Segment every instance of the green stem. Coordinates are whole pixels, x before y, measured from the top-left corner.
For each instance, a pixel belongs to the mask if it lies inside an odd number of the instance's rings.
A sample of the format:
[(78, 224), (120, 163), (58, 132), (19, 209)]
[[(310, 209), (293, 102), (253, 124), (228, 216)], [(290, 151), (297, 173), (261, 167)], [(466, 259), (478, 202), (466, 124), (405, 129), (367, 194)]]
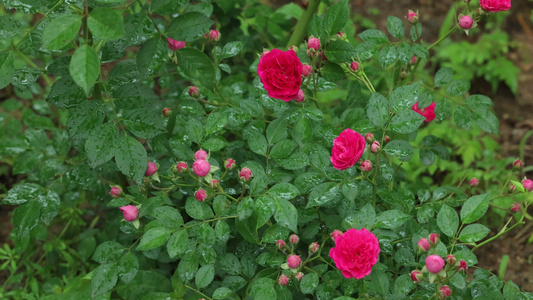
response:
[[(492, 237), (477, 245), (473, 247), (471, 251), (473, 252), (478, 248), (492, 241), (505, 234), (513, 229), (517, 226), (525, 223), (523, 220), (525, 215), (523, 213), (522, 216), (519, 221), (512, 226), (505, 230), (501, 230), (499, 233)], [(505, 228), (509, 222), (503, 227)], [(510, 221), (512, 218), (512, 217), (508, 220)]]
[(31, 66), (33, 67), (41, 70), (41, 74), (48, 86), (52, 86), (53, 83), (49, 77), (45, 74), (46, 70), (43, 69), (36, 65), (27, 55), (22, 52), (17, 48), (14, 48), (15, 52), (25, 61)]
[(319, 4), (320, 4), (320, 0), (309, 0), (308, 8), (305, 10), (295, 26), (293, 33), (287, 45), (288, 49), (290, 46), (299, 44), (303, 39), (306, 33), (308, 25), (313, 15), (317, 9)]
[(206, 299), (213, 300), (213, 299), (204, 294), (198, 290), (190, 286), (184, 284), (184, 285), (186, 288), (191, 290), (197, 293), (198, 294), (199, 294)]
[(427, 49), (428, 51), (437, 45), (441, 42), (448, 37), (459, 28), (458, 25), (456, 25), (450, 29), (444, 36), (440, 38), (435, 42), (428, 47)]

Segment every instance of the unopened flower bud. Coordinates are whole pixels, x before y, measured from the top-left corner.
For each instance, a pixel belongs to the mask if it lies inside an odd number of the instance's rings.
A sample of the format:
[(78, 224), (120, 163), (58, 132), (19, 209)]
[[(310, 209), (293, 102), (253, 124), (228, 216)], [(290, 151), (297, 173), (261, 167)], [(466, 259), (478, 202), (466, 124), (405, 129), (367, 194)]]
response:
[(463, 15), (459, 21), (459, 25), (462, 29), (467, 30), (471, 28), (473, 24), (473, 20), (470, 16), (466, 15), (464, 17)]
[(211, 167), (208, 161), (204, 160), (196, 160), (193, 164), (193, 170), (196, 175), (201, 177), (205, 177), (209, 172), (211, 169)]
[(459, 263), (458, 271), (465, 271), (467, 268), (467, 262), (464, 260), (460, 260)]
[(331, 234), (331, 238), (332, 238), (334, 242), (337, 239), (335, 238), (342, 236), (343, 233), (342, 232), (338, 230), (334, 230)]
[(533, 190), (533, 181), (529, 179), (527, 179), (522, 182), (523, 187), (530, 192)]
[(301, 258), (297, 255), (290, 255), (287, 260), (287, 265), (288, 263), (289, 268), (293, 269), (297, 269), (300, 266), (301, 262)]
[(306, 77), (310, 75), (313, 69), (314, 68), (310, 65), (306, 64), (303, 65), (302, 74), (305, 78)]
[(445, 285), (444, 285), (440, 287), (440, 295), (442, 298), (446, 298), (450, 296), (452, 292), (449, 286)]
[(305, 94), (304, 94), (303, 90), (300, 89), (297, 94), (295, 98), (291, 99), (294, 101), (300, 103), (298, 102), (303, 102), (305, 98)]
[(252, 176), (252, 172), (249, 168), (243, 167), (245, 168), (242, 168), (239, 174), (241, 180), (245, 181), (249, 181)]
[(429, 240), (430, 244), (435, 245), (439, 243), (440, 242), (440, 238), (438, 234), (434, 233), (431, 233), (429, 236)]
[(189, 95), (193, 98), (195, 98), (199, 96), (199, 92), (197, 87), (195, 86), (190, 86), (188, 92)]
[(209, 157), (208, 156), (207, 152), (201, 149), (197, 151), (194, 156), (195, 160), (205, 160)]
[(318, 251), (319, 247), (320, 247), (318, 243), (314, 242), (312, 243), (311, 243), (309, 247), (309, 251), (312, 253), (316, 253)]
[(509, 188), (511, 192), (515, 191), (516, 187), (514, 186), (515, 185), (511, 183), (510, 186), (510, 188)]
[(423, 277), (423, 275), (419, 270), (415, 270), (410, 273), (410, 275), (411, 279), (415, 282), (416, 282), (420, 281)]
[(219, 180), (215, 179), (212, 179), (211, 182), (211, 188), (214, 188), (218, 186), (219, 184)]
[(293, 244), (297, 244), (299, 242), (299, 238), (296, 234), (292, 234), (289, 238), (290, 243)]
[(279, 284), (283, 286), (287, 285), (289, 282), (289, 277), (286, 275), (284, 274), (279, 277)]
[(511, 212), (515, 213), (519, 211), (520, 209), (520, 207), (518, 203), (513, 203), (511, 206)]
[(276, 245), (278, 249), (281, 249), (285, 247), (286, 245), (286, 243), (282, 240), (280, 239), (276, 241)]
[(295, 276), (295, 278), (299, 281), (301, 281), (303, 279), (304, 275), (302, 272), (298, 272)]
[(361, 169), (365, 171), (370, 172), (372, 169), (372, 163), (368, 160), (364, 160), (361, 164)]
[(127, 221), (133, 221), (137, 219), (138, 218), (139, 212), (137, 207), (132, 205), (129, 205), (118, 208), (123, 212), (124, 219)]
[(375, 139), (375, 138), (373, 134), (374, 133), (369, 133), (371, 132), (365, 134), (365, 139), (368, 143), (372, 143)]
[(206, 34), (205, 36), (208, 40), (213, 41), (219, 41), (220, 39), (220, 34), (218, 30), (212, 30), (207, 33)]
[(447, 255), (446, 260), (446, 262), (450, 265), (454, 265), (456, 261), (456, 257), (455, 256), (450, 254), (451, 255)]
[(166, 117), (167, 117), (171, 116), (172, 112), (173, 111), (169, 108), (165, 108), (162, 110), (162, 114)]
[(114, 198), (118, 198), (122, 196), (123, 194), (122, 188), (119, 186), (113, 186), (111, 189), (109, 194)]
[(341, 31), (342, 32), (338, 32), (337, 35), (339, 38), (343, 39), (343, 40), (347, 38), (347, 34), (345, 32)]
[(356, 63), (355, 61), (350, 64), (350, 69), (355, 72), (357, 72), (359, 67), (357, 61)]
[(385, 135), (385, 142), (389, 143), (391, 140), (389, 136), (387, 135)]
[(178, 49), (184, 48), (186, 44), (182, 41), (178, 41), (170, 38), (167, 38), (167, 45), (170, 50), (175, 51), (180, 50)]
[(422, 238), (417, 242), (417, 246), (418, 250), (422, 252), (426, 252), (430, 249), (430, 245), (428, 240), (424, 238)]
[(440, 272), (444, 266), (444, 260), (438, 255), (429, 255), (425, 260), (425, 265), (429, 272), (436, 274)]
[(320, 48), (320, 40), (318, 38), (310, 37), (307, 44), (308, 49), (312, 49), (317, 50)]
[(410, 62), (411, 66), (412, 65), (416, 64), (417, 60), (417, 58), (414, 54)]
[(289, 48), (289, 50), (291, 50), (295, 52), (296, 53), (298, 53), (298, 47), (294, 45), (291, 45)]
[(380, 149), (380, 143), (378, 141), (374, 141), (371, 146), (371, 150), (374, 154), (375, 153)]
[(207, 194), (205, 190), (203, 189), (201, 189), (195, 192), (195, 196), (196, 200), (200, 201), (198, 202), (202, 202), (207, 198)]
[(418, 16), (414, 11), (410, 10), (409, 10), (406, 17), (409, 23), (414, 24), (416, 24), (418, 21)]
[(479, 180), (477, 178), (473, 177), (470, 181), (469, 183), (470, 185), (475, 187), (476, 186), (479, 184)]
[(187, 169), (188, 171), (188, 167), (187, 163), (183, 162), (178, 162), (176, 166), (176, 168), (177, 172), (182, 173), (186, 171)]
[(233, 169), (236, 165), (235, 161), (231, 158), (227, 158), (229, 159), (226, 159), (224, 163), (224, 167), (229, 170)]
[(145, 172), (145, 176), (149, 177), (150, 176), (154, 175), (157, 171), (157, 167), (153, 162), (149, 162), (147, 168)]
[(513, 164), (513, 168), (517, 169), (521, 169), (523, 166), (523, 164), (521, 160), (519, 159), (517, 159)]
[(263, 50), (263, 52), (262, 52), (260, 57), (262, 58), (263, 57), (271, 51), (269, 50), (265, 50), (267, 49)]

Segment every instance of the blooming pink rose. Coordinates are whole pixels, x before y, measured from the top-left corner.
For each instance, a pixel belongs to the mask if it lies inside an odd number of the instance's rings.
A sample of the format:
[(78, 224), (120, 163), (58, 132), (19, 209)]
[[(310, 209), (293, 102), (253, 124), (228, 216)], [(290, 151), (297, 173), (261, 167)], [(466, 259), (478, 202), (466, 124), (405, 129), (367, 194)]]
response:
[(492, 12), (506, 11), (510, 9), (511, 7), (511, 0), (480, 0), (479, 3), (482, 8), (487, 11)]
[(157, 171), (157, 167), (153, 162), (149, 162), (147, 168), (145, 172), (145, 176), (150, 176), (154, 175)]
[(201, 177), (205, 177), (209, 172), (211, 168), (210, 163), (205, 160), (196, 160), (193, 164), (193, 170), (196, 175)]
[(438, 255), (430, 255), (426, 258), (425, 263), (428, 270), (428, 271), (435, 274), (440, 272), (444, 266), (444, 260)]
[(119, 208), (123, 213), (123, 215), (126, 221), (132, 221), (136, 220), (139, 214), (138, 208), (135, 206), (131, 205), (127, 205)]
[(184, 48), (186, 44), (182, 41), (178, 41), (170, 38), (167, 38), (167, 45), (170, 50), (175, 51), (180, 50), (178, 49)]
[(419, 109), (418, 107), (418, 103), (415, 103), (412, 108), (412, 110), (425, 117), (425, 122), (429, 122), (435, 119), (436, 118), (435, 111), (435, 107), (436, 105), (434, 101), (431, 105), (423, 109)]
[(466, 15), (462, 17), (461, 18), (459, 21), (459, 25), (462, 29), (467, 30), (471, 28), (473, 24), (473, 20), (470, 16)]
[(194, 156), (195, 158), (195, 160), (206, 160), (208, 156), (207, 152), (201, 149), (197, 151)]
[(287, 102), (295, 98), (300, 90), (302, 79), (303, 66), (300, 60), (294, 51), (290, 50), (284, 51), (277, 49), (273, 49), (262, 57), (259, 62), (257, 71), (261, 81), (268, 92), (268, 95), (273, 98), (280, 99)]
[(287, 258), (287, 262), (288, 266), (292, 269), (295, 269), (299, 267), (301, 263), (301, 258), (297, 255), (291, 255)]
[(196, 191), (195, 196), (195, 197), (198, 201), (202, 202), (207, 198), (207, 194), (205, 190), (203, 189)]
[(523, 181), (522, 184), (524, 188), (525, 189), (529, 191), (529, 192), (533, 191), (533, 181), (529, 179), (527, 179)]
[(357, 279), (362, 279), (372, 271), (372, 268), (377, 262), (380, 251), (379, 243), (374, 234), (373, 234), (365, 228), (358, 230), (352, 228), (348, 230), (340, 236), (335, 239), (335, 247), (331, 248), (329, 255), (333, 260), (337, 268), (342, 271), (342, 275), (347, 278), (355, 277)]
[(330, 159), (335, 169), (343, 170), (347, 169), (353, 166), (362, 156), (366, 146), (366, 142), (362, 135), (357, 132), (353, 130), (348, 128), (341, 132), (337, 138), (335, 138), (333, 142), (332, 155)]

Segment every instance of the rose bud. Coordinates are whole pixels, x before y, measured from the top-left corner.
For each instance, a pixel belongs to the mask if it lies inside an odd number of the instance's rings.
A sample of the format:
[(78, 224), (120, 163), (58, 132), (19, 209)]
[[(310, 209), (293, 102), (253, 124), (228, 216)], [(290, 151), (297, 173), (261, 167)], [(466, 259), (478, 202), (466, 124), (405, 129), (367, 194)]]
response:
[(365, 171), (370, 172), (372, 169), (372, 163), (368, 160), (364, 160), (361, 164), (361, 169)]
[(190, 86), (188, 91), (188, 95), (189, 93), (190, 97), (195, 98), (199, 96), (199, 94), (198, 87), (194, 86)]
[(218, 30), (211, 30), (205, 35), (208, 40), (213, 41), (219, 41), (220, 39), (220, 34)]
[(278, 249), (279, 248), (280, 249), (285, 247), (286, 245), (286, 243), (282, 240), (280, 239), (276, 241), (276, 245)]
[(301, 262), (301, 258), (297, 255), (290, 255), (287, 260), (287, 262), (288, 266), (292, 269), (296, 269), (300, 266)]
[(471, 28), (473, 24), (473, 20), (470, 16), (466, 15), (464, 17), (463, 15), (459, 21), (459, 25), (462, 29), (467, 30)]
[(316, 253), (318, 251), (319, 247), (320, 247), (318, 243), (314, 242), (312, 243), (311, 243), (309, 247), (309, 251), (312, 253)]
[(430, 247), (429, 241), (427, 239), (423, 238), (417, 242), (417, 247), (419, 251), (424, 252), (428, 251)]
[(135, 206), (131, 205), (127, 205), (119, 208), (123, 213), (124, 219), (127, 221), (132, 221), (136, 220), (139, 214), (138, 208)]
[(431, 233), (429, 236), (429, 242), (433, 245), (435, 245), (439, 243), (440, 242), (440, 238), (438, 234), (435, 233)]
[(176, 170), (180, 173), (183, 173), (184, 171), (188, 170), (188, 166), (187, 163), (183, 162), (178, 162), (176, 166)]
[(236, 165), (235, 161), (231, 158), (227, 158), (229, 159), (225, 160), (224, 164), (225, 168), (229, 170), (233, 169)]
[(520, 169), (523, 167), (523, 164), (521, 160), (519, 159), (517, 159), (513, 164), (513, 168)]
[(205, 190), (201, 189), (197, 191), (196, 190), (195, 196), (196, 200), (200, 201), (198, 202), (202, 202), (207, 198), (207, 194)]
[(292, 234), (289, 238), (290, 243), (293, 244), (297, 244), (299, 242), (299, 238), (296, 234)]
[(208, 156), (208, 154), (203, 150), (201, 149), (197, 151), (194, 156), (195, 160), (207, 160)]
[(513, 203), (511, 206), (511, 212), (515, 213), (519, 211), (520, 209), (520, 207), (518, 203)]
[(412, 65), (416, 64), (417, 60), (417, 58), (414, 54), (410, 62), (411, 66)]
[(391, 140), (389, 136), (387, 134), (385, 137), (385, 142), (389, 143)]
[(167, 117), (171, 116), (172, 112), (173, 111), (169, 108), (165, 108), (162, 110), (162, 114), (166, 117)]
[(456, 257), (453, 255), (447, 255), (446, 260), (447, 263), (451, 265), (454, 265), (456, 261)]
[(303, 65), (302, 74), (305, 78), (306, 77), (310, 75), (313, 69), (314, 68), (310, 65), (306, 64)]
[(352, 62), (350, 65), (350, 69), (355, 72), (357, 72), (359, 67), (357, 62)]
[(119, 186), (113, 186), (111, 189), (109, 194), (114, 198), (118, 198), (122, 196), (123, 192), (121, 187)]
[(215, 179), (212, 179), (211, 182), (211, 187), (214, 188), (218, 186), (219, 184), (219, 180)]
[(372, 143), (375, 139), (374, 135), (372, 134), (374, 133), (366, 133), (365, 135), (365, 139), (368, 143)]
[(338, 32), (337, 35), (338, 37), (344, 40), (345, 39), (347, 39), (347, 35), (346, 33), (341, 31), (342, 32)]
[(450, 296), (452, 292), (451, 291), (450, 287), (446, 285), (440, 287), (440, 295), (442, 298), (446, 298)]
[(380, 149), (380, 143), (378, 141), (374, 141), (371, 146), (371, 150), (374, 154), (375, 153)]
[(510, 188), (509, 188), (511, 192), (514, 191), (516, 187), (511, 183), (510, 186)]
[(338, 230), (334, 230), (331, 234), (331, 238), (332, 238), (334, 242), (337, 239), (335, 238), (342, 236), (342, 232)]
[(145, 176), (150, 176), (154, 175), (157, 171), (157, 167), (153, 162), (149, 162), (147, 168), (145, 172)]
[(291, 50), (295, 52), (296, 53), (298, 53), (298, 47), (297, 47), (293, 45), (292, 44), (289, 48), (289, 50)]
[(464, 260), (460, 260), (459, 263), (458, 271), (465, 271), (467, 268), (467, 262)]
[(318, 38), (310, 37), (307, 44), (308, 49), (312, 49), (317, 50), (320, 48), (320, 40)]
[(181, 41), (179, 41), (172, 39), (168, 37), (167, 40), (167, 45), (170, 50), (175, 51), (179, 50), (180, 49), (185, 47), (185, 42)]
[(440, 272), (444, 266), (444, 260), (438, 255), (429, 255), (425, 260), (426, 268), (427, 268), (429, 272), (434, 273), (436, 274)]
[(469, 183), (470, 185), (475, 187), (476, 186), (479, 184), (479, 180), (477, 178), (473, 177), (470, 181)]
[(208, 161), (204, 160), (196, 160), (193, 164), (193, 170), (196, 175), (201, 177), (205, 177), (209, 172), (211, 168), (211, 167)]
[(301, 281), (303, 279), (304, 275), (302, 272), (298, 272), (295, 276), (295, 278), (299, 281)]
[(304, 94), (303, 90), (300, 89), (295, 98), (291, 99), (294, 101), (300, 103), (298, 102), (303, 102), (305, 98), (305, 94)]
[(252, 172), (249, 168), (243, 167), (245, 168), (242, 168), (239, 174), (240, 179), (244, 181), (249, 181), (250, 177), (253, 177)]
[(410, 273), (410, 275), (411, 279), (415, 282), (416, 282), (420, 281), (423, 277), (423, 275), (419, 270), (415, 270)]
[(285, 284), (286, 286), (289, 282), (289, 277), (286, 275), (284, 274), (279, 277), (279, 284), (284, 286)]
[(523, 187), (530, 192), (533, 190), (533, 181), (529, 179), (527, 179), (522, 182)]
[(418, 16), (414, 11), (410, 10), (409, 10), (406, 17), (409, 23), (414, 24), (416, 24), (418, 21)]
[(269, 50), (265, 50), (267, 49), (263, 50), (263, 51), (260, 56), (260, 58), (262, 58), (271, 51)]

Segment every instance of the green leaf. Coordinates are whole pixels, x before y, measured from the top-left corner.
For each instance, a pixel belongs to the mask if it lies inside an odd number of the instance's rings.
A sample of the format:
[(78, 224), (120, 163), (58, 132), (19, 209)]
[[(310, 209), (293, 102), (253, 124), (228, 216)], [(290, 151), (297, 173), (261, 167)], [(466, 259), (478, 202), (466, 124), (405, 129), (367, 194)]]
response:
[(469, 91), (470, 87), (470, 82), (465, 80), (453, 80), (450, 84), (447, 89), (447, 93), (451, 95), (452, 96), (458, 96), (466, 94)]
[(470, 95), (469, 97), (465, 99), (465, 105), (469, 108), (474, 111), (479, 110), (486, 110), (490, 109), (493, 105), (492, 100), (488, 97), (484, 95)]
[(205, 135), (204, 130), (204, 126), (201, 121), (200, 121), (195, 118), (190, 118), (185, 127), (185, 130), (188, 137), (194, 142), (198, 144), (200, 144), (202, 141)]
[(214, 244), (216, 238), (214, 229), (209, 224), (205, 223), (198, 228), (198, 233), (197, 238), (198, 242), (202, 244), (209, 245), (209, 246)]
[(227, 58), (235, 56), (241, 52), (243, 47), (244, 46), (246, 42), (240, 41), (234, 41), (226, 44), (223, 49), (221, 54), (220, 59)]
[(307, 208), (325, 206), (329, 205), (338, 201), (340, 197), (340, 189), (337, 183), (331, 182), (327, 182), (319, 185), (312, 189), (309, 195), (309, 199), (308, 201)]
[(239, 275), (241, 272), (241, 264), (239, 260), (235, 254), (231, 253), (225, 253), (219, 257), (218, 262), (218, 266), (227, 273), (231, 275)]
[(248, 147), (249, 145), (251, 151), (258, 154), (265, 156), (267, 152), (267, 146), (268, 148), (267, 140), (264, 136), (263, 134), (258, 133), (251, 135), (248, 139)]
[(118, 260), (117, 266), (118, 270), (118, 274), (121, 279), (124, 283), (129, 283), (136, 275), (139, 269), (139, 261), (136, 255), (132, 251), (128, 251), (127, 253)]
[(180, 228), (184, 223), (182, 216), (177, 209), (170, 206), (161, 206), (153, 209), (152, 215), (157, 219), (160, 224), (172, 230)]
[(213, 294), (213, 299), (218, 300), (222, 300), (230, 296), (233, 292), (232, 290), (226, 287), (220, 287), (215, 290)]
[(1, 203), (4, 204), (15, 205), (19, 205), (27, 202), (34, 199), (38, 195), (42, 188), (40, 185), (32, 183), (22, 183), (15, 186), (8, 191), (7, 195)]
[(328, 37), (335, 34), (343, 29), (344, 25), (345, 25), (349, 18), (349, 14), (350, 10), (348, 6), (348, 0), (343, 0), (331, 6), (325, 14), (323, 23), (324, 29)]
[(416, 112), (411, 110), (404, 110), (394, 115), (390, 123), (390, 129), (395, 132), (403, 134), (408, 134), (417, 130), (426, 118), (422, 116)]
[(269, 125), (266, 130), (266, 136), (269, 144), (274, 144), (283, 139), (287, 137), (287, 124), (285, 119), (284, 118), (280, 118), (280, 119), (273, 120)]
[(81, 16), (74, 14), (64, 15), (59, 16), (54, 19), (44, 27), (42, 35), (43, 48), (51, 50), (58, 50), (71, 43), (71, 41), (78, 33), (82, 23)]
[(350, 228), (354, 228), (359, 230), (363, 228), (371, 228), (375, 226), (376, 220), (376, 213), (371, 203), (368, 203), (356, 212), (350, 215), (345, 218), (345, 222), (349, 224)]
[(470, 197), (464, 204), (460, 213), (462, 223), (468, 224), (476, 221), (482, 217), (487, 212), (490, 201), (490, 193), (486, 193), (484, 194), (478, 195)]
[(168, 52), (166, 43), (159, 37), (154, 37), (154, 38), (147, 40), (140, 48), (137, 55), (136, 62), (139, 72), (139, 73), (152, 74), (161, 67), (167, 58), (167, 52)]
[(447, 85), (452, 79), (453, 73), (452, 69), (447, 67), (442, 67), (444, 68), (439, 69), (435, 75), (434, 82), (435, 87), (441, 87)]
[(167, 246), (167, 252), (170, 258), (181, 257), (188, 250), (189, 246), (189, 242), (188, 233), (186, 229), (185, 229), (174, 232), (171, 236), (168, 241)]
[(405, 28), (403, 23), (402, 20), (396, 17), (392, 16), (388, 16), (387, 21), (387, 29), (390, 34), (395, 37), (400, 39), (404, 37), (405, 35)]
[(381, 67), (385, 69), (395, 63), (398, 57), (398, 54), (396, 48), (392, 45), (386, 45), (380, 50), (379, 55), (379, 60)]
[(99, 39), (106, 40), (114, 40), (120, 38), (124, 35), (125, 28), (123, 19), (121, 14), (116, 10), (110, 8), (98, 7), (92, 10), (89, 15), (87, 22), (89, 29), (93, 35)]
[(261, 227), (268, 222), (269, 218), (273, 216), (276, 210), (274, 197), (270, 196), (266, 195), (267, 196), (260, 196), (255, 200), (256, 204), (254, 207), (254, 211), (257, 216), (257, 229)]
[(317, 14), (313, 14), (311, 19), (308, 25), (307, 30), (308, 35), (310, 36), (312, 35), (316, 37), (319, 37), (325, 34), (324, 30), (323, 21), (322, 17), (318, 16)]
[(279, 224), (275, 224), (271, 226), (263, 233), (262, 238), (262, 242), (265, 243), (276, 243), (277, 240), (283, 240), (287, 239), (287, 238), (291, 232), (291, 230)]
[(328, 60), (335, 63), (350, 63), (354, 60), (357, 60), (357, 53), (356, 48), (349, 43), (345, 41), (341, 40), (335, 40), (328, 44), (326, 48), (325, 54)]
[[(170, 38), (175, 40), (188, 42), (190, 41), (194, 41), (201, 38), (207, 33), (214, 22), (206, 16), (201, 13), (197, 12), (187, 12), (189, 13), (182, 14), (175, 18), (173, 18), (172, 22), (167, 26), (166, 32)], [(178, 53), (183, 50), (184, 49), (179, 49)]]
[(386, 124), (389, 119), (390, 114), (389, 109), (389, 105), (388, 101), (385, 97), (380, 94), (376, 92), (377, 93), (373, 93), (369, 100), (367, 108), (367, 115), (370, 120), (374, 125), (378, 127), (382, 127)]
[(419, 95), (420, 86), (420, 82), (416, 82), (409, 85), (401, 86), (395, 89), (390, 96), (389, 99), (390, 106), (393, 112), (404, 110), (411, 110), (411, 108), (416, 102)]
[(185, 208), (188, 215), (193, 218), (195, 219), (199, 219), (203, 220), (208, 219), (214, 216), (210, 206), (205, 203), (197, 201), (196, 199), (192, 198), (188, 198), (186, 202)]
[(294, 150), (297, 146), (297, 145), (294, 141), (286, 139), (285, 139), (276, 143), (272, 148), (270, 152), (270, 157), (275, 158), (284, 158), (290, 155)]
[(206, 135), (212, 134), (219, 131), (223, 129), (229, 121), (227, 113), (216, 111), (214, 112), (213, 112), (208, 115), (205, 127)]
[(18, 239), (20, 240), (31, 232), (31, 230), (37, 226), (39, 222), (39, 217), (41, 213), (41, 207), (38, 201), (30, 201), (17, 207), (13, 213), (13, 223), (16, 227), (15, 231)]
[(146, 170), (147, 162), (148, 162), (146, 150), (140, 142), (131, 136), (124, 136), (116, 143), (115, 155), (115, 159), (118, 169), (125, 175), (133, 179), (138, 183), (141, 183), (142, 179)]
[(281, 159), (277, 159), (276, 161), (279, 166), (285, 169), (290, 170), (295, 170), (303, 168), (308, 165), (309, 161), (308, 156), (304, 153), (302, 149), (299, 149), (294, 152), (289, 157)]
[(471, 111), (466, 108), (462, 106), (458, 106), (454, 114), (454, 118), (456, 125), (463, 128), (468, 130), (470, 128), (472, 119), (474, 119), (474, 117)]
[(390, 284), (389, 279), (385, 273), (384, 271), (380, 271), (376, 270), (377, 271), (373, 271), (370, 275), (370, 283), (369, 290), (373, 292), (376, 292), (383, 296), (387, 295), (389, 288)]
[(504, 299), (509, 300), (519, 300), (520, 298), (520, 289), (518, 285), (517, 285), (512, 281), (508, 281), (503, 288), (503, 293)]
[[(342, 67), (335, 63), (329, 62), (327, 62), (320, 70), (320, 72), (322, 76), (326, 81), (335, 82), (344, 79), (346, 76)], [(327, 54), (326, 52), (326, 56), (327, 58)]]
[(122, 255), (125, 249), (125, 247), (117, 242), (113, 241), (105, 241), (96, 248), (92, 258), (94, 261), (100, 264), (113, 263), (117, 261)]
[(476, 109), (478, 110), (473, 110), (473, 113), (475, 117), (476, 123), (481, 129), (487, 132), (496, 134), (499, 133), (499, 120), (498, 118), (492, 111), (488, 110), (484, 110)]
[(251, 243), (255, 244), (259, 241), (256, 227), (257, 223), (257, 217), (254, 213), (250, 217), (242, 221), (237, 218), (235, 221), (235, 225), (237, 230), (241, 235), (244, 239)]
[(116, 127), (113, 123), (109, 122), (104, 124), (100, 125), (90, 132), (89, 138), (87, 140), (85, 146), (85, 150), (90, 163), (92, 168), (94, 168), (112, 159), (115, 154), (115, 145), (117, 145), (119, 132)]
[(297, 230), (298, 216), (298, 212), (294, 205), (287, 200), (280, 198), (275, 197), (274, 202), (276, 207), (276, 211), (274, 215), (274, 218), (278, 224), (287, 228), (294, 232), (298, 232)]
[(405, 64), (409, 64), (412, 59), (414, 52), (412, 47), (409, 43), (405, 42), (399, 45), (397, 49), (398, 55), (398, 59), (401, 63)]
[(455, 210), (451, 207), (445, 204), (443, 204), (440, 211), (437, 215), (437, 224), (438, 226), (444, 234), (450, 237), (453, 237), (457, 230), (459, 225), (459, 218)]
[(420, 58), (428, 58), (429, 56), (429, 52), (427, 48), (420, 44), (414, 44), (412, 47), (414, 54)]
[(202, 145), (207, 151), (209, 151), (213, 152), (218, 151), (224, 148), (228, 143), (227, 141), (220, 137), (216, 136), (214, 137), (212, 137), (205, 141)]
[(312, 127), (308, 118), (303, 116), (301, 116), (296, 122), (293, 127), (292, 134), (293, 139), (301, 146), (303, 146), (306, 142), (310, 140), (313, 134)]
[(87, 98), (83, 90), (68, 76), (67, 77), (63, 77), (54, 82), (52, 86), (51, 90), (46, 100), (50, 103), (62, 109), (69, 108), (73, 107), (79, 104)]
[(471, 224), (467, 226), (460, 232), (458, 239), (463, 242), (468, 243), (476, 242), (486, 237), (490, 231), (490, 229), (485, 226), (481, 224)]
[(301, 194), (300, 193), (299, 190), (293, 185), (289, 183), (278, 183), (269, 189), (268, 194), (273, 197), (288, 200), (290, 200)]
[(379, 30), (375, 29), (367, 29), (358, 35), (364, 42), (371, 41), (373, 41), (379, 44), (389, 43), (389, 40), (386, 34)]
[(435, 159), (435, 153), (433, 152), (429, 149), (420, 149), (419, 152), (419, 156), (421, 163), (427, 166), (431, 165), (434, 163)]
[(381, 213), (377, 216), (375, 228), (379, 228), (394, 229), (403, 225), (403, 223), (412, 218), (411, 216), (404, 213), (398, 210), (392, 209), (393, 210), (388, 210)]
[(29, 173), (42, 163), (44, 156), (41, 151), (35, 151), (30, 150), (18, 156), (15, 160), (13, 164), (12, 174), (15, 175), (21, 174), (25, 174)]
[[(165, 132), (165, 129), (160, 116), (152, 111), (148, 111), (144, 108), (137, 108), (139, 109), (125, 110), (123, 114), (122, 119), (127, 129), (135, 135), (139, 137), (144, 139), (148, 139)], [(199, 126), (200, 129), (203, 129), (203, 126)]]
[(183, 48), (177, 51), (178, 62), (181, 69), (186, 75), (192, 79), (196, 80), (204, 86), (208, 88), (212, 88), (215, 80), (215, 74), (214, 67), (212, 62), (206, 54), (196, 49), (190, 48)]
[(408, 161), (412, 156), (414, 152), (413, 148), (408, 141), (402, 140), (393, 140), (384, 147), (384, 151), (388, 154), (397, 158), (402, 161)]
[(171, 232), (168, 228), (162, 227), (156, 227), (150, 229), (144, 233), (136, 249), (138, 251), (145, 251), (154, 249), (159, 247), (166, 243), (170, 236)]
[(319, 278), (317, 274), (315, 273), (307, 273), (302, 279), (300, 283), (300, 288), (302, 293), (307, 294), (311, 294), (315, 291), (318, 286), (319, 282)]
[(113, 289), (117, 282), (118, 278), (118, 269), (115, 263), (110, 263), (106, 264), (103, 264), (97, 267), (92, 273), (91, 281), (92, 291), (92, 296), (93, 298), (97, 296), (102, 295), (107, 292)]
[(196, 274), (195, 279), (195, 281), (197, 288), (201, 289), (208, 286), (213, 280), (214, 278), (214, 265), (210, 264), (201, 267)]
[(11, 83), (14, 73), (14, 66), (13, 53), (11, 52), (0, 52), (0, 89), (4, 88)]
[(89, 95), (90, 90), (91, 90), (100, 74), (100, 63), (98, 59), (97, 55), (93, 48), (85, 44), (79, 47), (74, 53), (70, 62), (69, 71), (74, 81), (84, 90), (86, 95)]

